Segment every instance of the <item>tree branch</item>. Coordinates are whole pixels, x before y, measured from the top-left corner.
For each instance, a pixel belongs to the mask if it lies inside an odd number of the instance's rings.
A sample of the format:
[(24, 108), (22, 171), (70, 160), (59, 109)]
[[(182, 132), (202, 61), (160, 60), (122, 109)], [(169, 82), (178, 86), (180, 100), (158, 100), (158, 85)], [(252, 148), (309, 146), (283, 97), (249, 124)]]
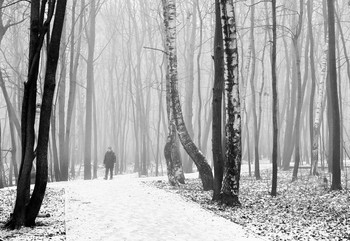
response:
[(154, 50), (162, 52), (167, 55), (169, 54), (163, 50), (155, 48), (149, 47), (142, 47), (146, 49)]

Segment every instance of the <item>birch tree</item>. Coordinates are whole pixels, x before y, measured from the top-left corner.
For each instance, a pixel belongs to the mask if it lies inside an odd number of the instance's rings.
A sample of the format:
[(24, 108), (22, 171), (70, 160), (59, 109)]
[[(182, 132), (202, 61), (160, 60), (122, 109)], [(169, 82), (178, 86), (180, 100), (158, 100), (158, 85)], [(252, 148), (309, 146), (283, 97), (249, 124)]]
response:
[(166, 33), (167, 51), (168, 59), (168, 66), (169, 72), (168, 77), (170, 81), (171, 91), (171, 109), (172, 109), (177, 132), (182, 145), (186, 151), (192, 159), (197, 167), (201, 178), (204, 190), (211, 190), (213, 187), (213, 178), (212, 171), (204, 156), (193, 142), (188, 132), (183, 118), (181, 105), (179, 96), (178, 85), (177, 66), (176, 43), (176, 2), (173, 0), (163, 0), (164, 14), (164, 18)]
[[(180, 154), (178, 145), (174, 112), (172, 97), (172, 87), (171, 85), (172, 77), (178, 78), (173, 74), (178, 74), (173, 70), (177, 68), (177, 60), (176, 53), (174, 49), (176, 42), (176, 29), (170, 33), (170, 28), (171, 21), (175, 23), (175, 11), (171, 17), (170, 14), (170, 2), (167, 0), (162, 0), (164, 17), (165, 35), (165, 47), (167, 55), (165, 60), (167, 69), (166, 70), (166, 101), (168, 117), (168, 135), (166, 144), (164, 150), (164, 155), (166, 160), (167, 168), (167, 173), (169, 181), (171, 185), (178, 185), (178, 183), (185, 183), (185, 178), (183, 173), (183, 169), (180, 157)], [(173, 51), (173, 57), (174, 58), (170, 59), (170, 51)]]
[(225, 128), (226, 132), (226, 163), (222, 187), (221, 190), (221, 202), (230, 206), (240, 205), (239, 198), (239, 185), (240, 179), (242, 147), (241, 146), (241, 111), (239, 91), (238, 57), (237, 38), (237, 34), (235, 12), (234, 6), (232, 0), (221, 0), (220, 4), (222, 15), (222, 24), (224, 36), (225, 62), (226, 69), (225, 72), (225, 82), (226, 124)]

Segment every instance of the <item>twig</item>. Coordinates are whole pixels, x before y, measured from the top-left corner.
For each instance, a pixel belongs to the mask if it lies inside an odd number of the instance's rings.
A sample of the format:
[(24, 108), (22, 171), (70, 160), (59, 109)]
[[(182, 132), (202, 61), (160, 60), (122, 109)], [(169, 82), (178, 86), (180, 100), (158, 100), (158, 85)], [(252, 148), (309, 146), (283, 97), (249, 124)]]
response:
[(169, 54), (163, 50), (155, 48), (149, 47), (144, 47), (142, 48), (153, 50), (160, 51), (167, 55)]

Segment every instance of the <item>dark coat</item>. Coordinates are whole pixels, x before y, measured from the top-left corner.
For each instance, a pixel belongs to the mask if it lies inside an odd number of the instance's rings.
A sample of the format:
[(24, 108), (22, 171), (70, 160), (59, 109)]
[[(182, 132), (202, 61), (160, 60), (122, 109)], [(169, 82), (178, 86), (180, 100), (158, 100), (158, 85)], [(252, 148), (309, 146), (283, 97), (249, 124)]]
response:
[(115, 162), (116, 162), (116, 156), (114, 152), (112, 151), (107, 151), (104, 158), (104, 162), (103, 162), (106, 167), (113, 167)]

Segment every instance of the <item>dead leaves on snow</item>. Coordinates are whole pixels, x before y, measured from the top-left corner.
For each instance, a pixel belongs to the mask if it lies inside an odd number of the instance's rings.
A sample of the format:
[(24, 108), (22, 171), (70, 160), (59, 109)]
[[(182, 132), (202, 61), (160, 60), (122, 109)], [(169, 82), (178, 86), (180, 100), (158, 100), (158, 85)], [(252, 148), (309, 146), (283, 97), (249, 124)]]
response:
[(201, 183), (199, 179), (187, 179), (186, 184), (178, 188), (169, 186), (166, 181), (151, 183), (160, 188), (179, 194), (189, 200), (199, 203), (202, 207), (243, 226), (251, 230), (255, 233), (273, 240), (345, 240), (350, 239), (350, 195), (349, 190), (337, 191), (331, 191), (327, 190), (321, 185), (323, 181), (316, 177), (312, 177), (307, 174), (308, 170), (303, 170), (298, 180), (294, 182), (290, 182), (291, 178), (291, 172), (279, 172), (278, 193), (278, 197), (271, 197), (269, 194), (271, 175), (268, 171), (262, 172), (262, 180), (256, 182), (252, 177), (242, 176), (241, 179), (240, 200), (242, 204), (241, 208), (230, 208), (211, 201), (212, 196), (212, 192), (206, 192), (201, 190)]
[(0, 240), (66, 240), (65, 221), (65, 203), (64, 199), (65, 193), (64, 189), (58, 188), (52, 188), (48, 187), (39, 213), (40, 217), (36, 218), (36, 225), (34, 228), (24, 227), (18, 230), (11, 230), (3, 229), (3, 225), (9, 217), (10, 213), (13, 211), (13, 207), (16, 195), (16, 188), (10, 188), (0, 189), (0, 210)]

